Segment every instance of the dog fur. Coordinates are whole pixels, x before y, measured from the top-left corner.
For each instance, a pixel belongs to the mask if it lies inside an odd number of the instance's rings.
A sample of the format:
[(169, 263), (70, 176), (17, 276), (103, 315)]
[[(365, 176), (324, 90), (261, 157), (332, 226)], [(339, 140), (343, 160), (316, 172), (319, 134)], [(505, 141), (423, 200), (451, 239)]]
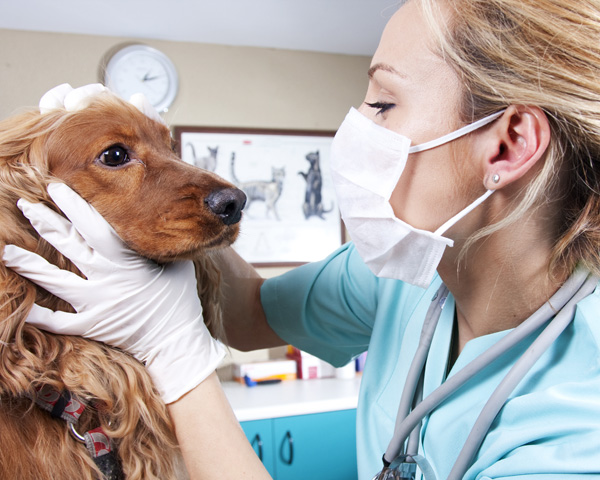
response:
[[(87, 108), (74, 112), (57, 109), (42, 115), (36, 111), (25, 112), (0, 122), (0, 249), (6, 244), (14, 244), (35, 252), (62, 268), (77, 272), (76, 268), (36, 233), (16, 205), (18, 198), (45, 203), (59, 211), (46, 192), (48, 182), (65, 182), (97, 209), (132, 249), (157, 262), (191, 259), (195, 261), (206, 321), (215, 336), (221, 336), (219, 297), (219, 274), (210, 259), (210, 251), (233, 242), (239, 231), (238, 223), (227, 225), (206, 206), (206, 198), (211, 192), (234, 187), (214, 174), (184, 163), (175, 155), (169, 128), (147, 117), (131, 105), (106, 92), (94, 98)], [(0, 437), (0, 478), (26, 480), (93, 479), (101, 477), (85, 447), (71, 436), (66, 422), (53, 418), (28, 399), (36, 387), (47, 384), (60, 391), (66, 389), (88, 405), (76, 428), (82, 432), (101, 425), (115, 443), (126, 479), (177, 479), (180, 466), (177, 442), (167, 410), (143, 365), (122, 351), (84, 338), (49, 334), (24, 322), (34, 302), (55, 310), (73, 311), (71, 306), (0, 265)], [(125, 149), (131, 159), (126, 164), (112, 167), (102, 163), (103, 153), (113, 146)]]

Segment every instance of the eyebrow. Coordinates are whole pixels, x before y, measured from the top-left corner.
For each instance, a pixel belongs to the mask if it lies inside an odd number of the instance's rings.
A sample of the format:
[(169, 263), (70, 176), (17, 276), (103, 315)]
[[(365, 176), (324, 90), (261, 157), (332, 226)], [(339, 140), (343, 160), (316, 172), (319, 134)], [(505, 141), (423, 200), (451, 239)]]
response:
[(406, 77), (388, 64), (382, 63), (377, 63), (369, 68), (368, 72), (368, 76), (370, 80), (371, 79), (377, 71), (381, 70), (401, 77)]

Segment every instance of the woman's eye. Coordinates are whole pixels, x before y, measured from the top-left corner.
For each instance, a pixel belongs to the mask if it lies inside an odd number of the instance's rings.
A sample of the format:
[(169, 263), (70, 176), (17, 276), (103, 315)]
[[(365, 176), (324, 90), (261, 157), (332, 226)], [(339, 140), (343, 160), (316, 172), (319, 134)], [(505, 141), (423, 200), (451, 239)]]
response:
[(372, 108), (377, 109), (376, 115), (379, 115), (384, 113), (394, 107), (395, 107), (395, 104), (391, 103), (383, 102), (375, 102), (373, 103), (365, 102), (368, 106)]
[(111, 146), (106, 150), (99, 156), (99, 160), (102, 164), (113, 167), (124, 165), (130, 161), (128, 153), (126, 149), (120, 146)]

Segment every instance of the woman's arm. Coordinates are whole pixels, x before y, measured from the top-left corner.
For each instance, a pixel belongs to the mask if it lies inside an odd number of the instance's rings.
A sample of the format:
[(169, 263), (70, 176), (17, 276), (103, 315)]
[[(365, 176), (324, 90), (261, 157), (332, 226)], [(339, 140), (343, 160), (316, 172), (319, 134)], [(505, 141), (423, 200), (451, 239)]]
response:
[(26, 321), (41, 328), (60, 334), (78, 335), (121, 348), (145, 363), (151, 376), (171, 414), (186, 463), (192, 479), (269, 479), (268, 474), (248, 442), (227, 401), (214, 371), (222, 359), (224, 348), (210, 336), (202, 320), (202, 307), (196, 292), (196, 281), (193, 263), (185, 262), (159, 265), (142, 258), (127, 248), (114, 231), (94, 209), (65, 185), (56, 183), (48, 192), (70, 220), (40, 204), (20, 203), (23, 212), (40, 234), (71, 259), (84, 274), (85, 278), (60, 269), (33, 253), (8, 244), (3, 250), (4, 264), (75, 306), (76, 312), (53, 311), (34, 305)]
[(176, 401), (167, 406), (173, 420), (185, 463), (191, 480), (200, 479), (239, 480), (271, 479), (271, 478), (249, 443), (230, 406), (215, 373), (213, 373), (195, 388)]
[(228, 345), (242, 351), (246, 351), (281, 346), (286, 344), (273, 330), (267, 322), (260, 298), (260, 287), (264, 281), (252, 266), (240, 257), (232, 248), (228, 247), (216, 253), (213, 257), (221, 271), (225, 283), (224, 292), (223, 313)]

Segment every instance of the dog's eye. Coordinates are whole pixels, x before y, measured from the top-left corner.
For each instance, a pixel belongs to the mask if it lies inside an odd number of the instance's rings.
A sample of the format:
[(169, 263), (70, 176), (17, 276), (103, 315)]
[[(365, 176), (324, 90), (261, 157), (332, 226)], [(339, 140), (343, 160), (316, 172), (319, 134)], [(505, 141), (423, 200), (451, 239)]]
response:
[(101, 154), (99, 158), (100, 162), (108, 166), (114, 167), (122, 165), (129, 162), (129, 157), (128, 153), (126, 149), (120, 146), (111, 146)]

